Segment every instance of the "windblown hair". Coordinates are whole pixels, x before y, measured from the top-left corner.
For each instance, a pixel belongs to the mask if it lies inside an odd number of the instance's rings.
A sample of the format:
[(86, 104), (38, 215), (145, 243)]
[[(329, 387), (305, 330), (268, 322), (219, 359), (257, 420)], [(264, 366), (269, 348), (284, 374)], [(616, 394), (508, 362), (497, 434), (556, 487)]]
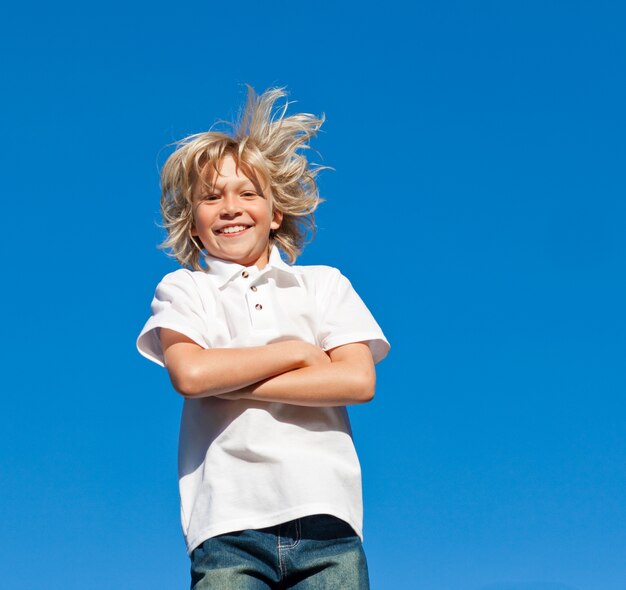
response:
[(168, 248), (171, 256), (175, 258), (185, 267), (197, 270), (204, 270), (201, 264), (203, 257), (202, 243), (191, 234), (193, 223), (193, 192), (197, 182), (207, 182), (207, 175), (212, 170), (216, 174), (220, 161), (229, 154), (244, 172), (259, 175), (271, 188), (272, 208), (284, 214), (280, 228), (270, 233), (270, 244), (275, 243), (293, 263), (301, 252), (308, 232), (315, 233), (314, 212), (321, 201), (316, 182), (316, 174), (326, 166), (311, 165), (300, 150), (309, 148), (309, 139), (316, 135), (325, 118), (305, 113), (286, 116), (288, 101), (281, 108), (275, 108), (276, 100), (287, 96), (283, 88), (271, 88), (258, 97), (249, 85), (247, 102), (239, 123), (232, 134), (210, 131), (191, 135), (176, 143), (177, 148), (168, 158), (161, 172), (161, 212), (167, 236), (159, 248)]

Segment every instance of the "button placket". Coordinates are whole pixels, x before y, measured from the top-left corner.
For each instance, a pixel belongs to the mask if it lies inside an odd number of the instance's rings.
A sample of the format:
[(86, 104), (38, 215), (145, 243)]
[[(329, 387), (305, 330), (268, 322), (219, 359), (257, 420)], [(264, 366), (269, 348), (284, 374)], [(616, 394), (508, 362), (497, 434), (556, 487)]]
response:
[(247, 289), (247, 293), (246, 298), (252, 324), (255, 329), (265, 330), (271, 327), (272, 323), (272, 316), (271, 309), (266, 307), (268, 303), (263, 296), (264, 292), (267, 296), (265, 289), (265, 284), (251, 284)]
[[(255, 298), (250, 302), (254, 307), (255, 310), (260, 311), (263, 309), (263, 306), (259, 300), (259, 299), (258, 295), (253, 297)], [(249, 290), (256, 294), (258, 293), (258, 287), (255, 285), (251, 285)]]

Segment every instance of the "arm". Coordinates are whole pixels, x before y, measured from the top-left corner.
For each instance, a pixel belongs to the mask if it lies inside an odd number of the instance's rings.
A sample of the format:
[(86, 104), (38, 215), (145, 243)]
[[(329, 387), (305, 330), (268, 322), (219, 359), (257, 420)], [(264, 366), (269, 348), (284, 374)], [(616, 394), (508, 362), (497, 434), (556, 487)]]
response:
[(322, 350), (310, 344), (297, 340), (280, 342), (257, 347), (226, 349), (228, 348), (205, 349), (189, 338), (178, 332), (165, 328), (160, 328), (160, 338), (165, 364), (174, 388), (185, 397), (207, 397), (237, 390), (285, 372), (321, 364), (330, 364), (330, 359)]
[(331, 363), (323, 363), (294, 370), (274, 376), (237, 391), (217, 396), (223, 399), (247, 399), (271, 402), (281, 402), (307, 406), (334, 406), (368, 402), (373, 398), (376, 380), (374, 364), (369, 348), (366, 343), (360, 342), (340, 346), (328, 352)]

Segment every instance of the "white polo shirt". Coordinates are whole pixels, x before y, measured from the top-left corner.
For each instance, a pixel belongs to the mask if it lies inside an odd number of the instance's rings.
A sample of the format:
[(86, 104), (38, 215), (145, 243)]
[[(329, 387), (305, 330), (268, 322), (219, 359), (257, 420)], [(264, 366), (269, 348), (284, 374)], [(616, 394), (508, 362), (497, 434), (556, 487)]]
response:
[[(184, 400), (179, 441), (179, 480), (182, 525), (189, 553), (206, 539), (219, 534), (251, 528), (258, 529), (313, 514), (331, 514), (349, 523), (362, 539), (362, 502), (360, 466), (353, 443), (346, 407), (308, 407), (276, 402), (233, 401), (207, 397)], [(289, 266), (281, 259), (278, 249), (274, 246), (266, 268), (247, 267), (207, 256), (208, 272), (180, 269), (165, 276), (157, 287), (151, 306), (152, 314), (138, 337), (137, 348), (143, 356), (164, 367), (158, 328), (165, 327), (184, 334), (204, 348), (233, 348), (259, 346), (283, 340), (300, 339), (327, 350), (349, 343), (367, 341), (375, 363), (386, 357), (389, 345), (380, 328), (349, 282), (337, 269), (325, 266)]]

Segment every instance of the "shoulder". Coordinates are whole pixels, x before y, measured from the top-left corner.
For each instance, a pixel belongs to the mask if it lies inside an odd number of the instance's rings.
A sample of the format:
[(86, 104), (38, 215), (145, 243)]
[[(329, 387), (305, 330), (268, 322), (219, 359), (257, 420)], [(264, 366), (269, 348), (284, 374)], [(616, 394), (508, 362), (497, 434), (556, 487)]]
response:
[(197, 271), (193, 271), (185, 268), (181, 268), (167, 274), (162, 278), (157, 287), (157, 289), (161, 287), (176, 287), (187, 290), (202, 290), (203, 285), (207, 283), (208, 277), (205, 272)]
[(327, 266), (301, 266), (305, 277), (314, 279), (316, 287), (317, 318), (318, 324), (318, 338), (322, 349), (327, 351), (343, 345), (359, 342), (367, 342), (373, 358), (376, 363), (386, 356), (389, 345), (380, 327), (364, 302), (356, 291), (347, 277), (338, 268)]
[(293, 268), (300, 274), (302, 281), (308, 292), (312, 294), (317, 302), (319, 313), (323, 313), (327, 308), (331, 307), (340, 299), (346, 296), (350, 297), (356, 295), (352, 285), (348, 279), (338, 268), (325, 265), (308, 265)]
[(214, 298), (214, 290), (212, 287), (210, 279), (207, 274), (201, 271), (194, 271), (187, 269), (181, 268), (165, 275), (158, 284), (155, 291), (155, 299), (176, 302), (187, 302), (199, 307), (207, 307), (209, 301)]
[(162, 366), (164, 362), (159, 333), (160, 328), (167, 328), (185, 335), (205, 348), (209, 347), (209, 340), (206, 336), (206, 318), (210, 316), (206, 313), (209, 307), (207, 298), (199, 287), (197, 281), (201, 280), (200, 273), (181, 268), (165, 275), (157, 285), (151, 305), (151, 315), (142, 330), (137, 340), (137, 348), (142, 355)]
[(187, 285), (195, 283), (193, 274), (204, 274), (197, 271), (193, 271), (183, 268), (181, 268), (164, 275), (159, 284), (163, 284), (174, 285), (178, 284), (183, 285)]
[(313, 285), (318, 293), (327, 293), (345, 289), (352, 289), (351, 281), (337, 268), (325, 265), (308, 265), (295, 267), (300, 273), (306, 284)]
[(323, 298), (335, 289), (338, 282), (342, 276), (340, 271), (334, 267), (323, 265), (294, 265), (292, 268), (294, 273), (298, 276), (302, 284), (310, 294), (314, 294), (317, 299)]
[(305, 280), (310, 281), (325, 283), (328, 281), (334, 281), (343, 276), (337, 268), (325, 265), (294, 265), (292, 268), (296, 273), (301, 275)]

